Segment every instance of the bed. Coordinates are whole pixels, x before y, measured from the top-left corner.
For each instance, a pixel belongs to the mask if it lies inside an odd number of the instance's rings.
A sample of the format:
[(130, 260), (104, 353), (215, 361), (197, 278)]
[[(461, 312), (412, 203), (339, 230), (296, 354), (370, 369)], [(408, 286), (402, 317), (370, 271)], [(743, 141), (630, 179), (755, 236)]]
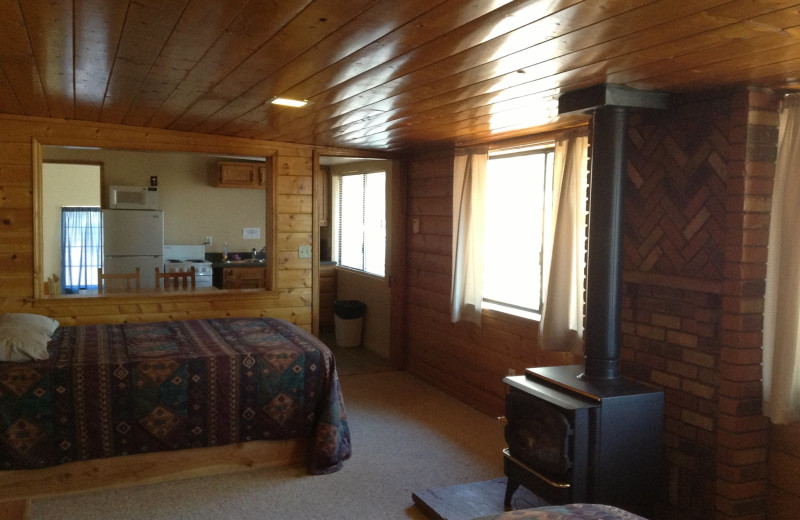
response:
[[(268, 318), (228, 318), (198, 320), (56, 327), (43, 346), (20, 353), (19, 342), (0, 343), (0, 351), (17, 360), (0, 362), (0, 469), (16, 474), (20, 471), (128, 455), (152, 454), (261, 441), (304, 440), (308, 473), (323, 474), (337, 471), (350, 455), (350, 435), (334, 360), (330, 350), (311, 334), (283, 320)], [(0, 321), (0, 332), (9, 328)]]
[(624, 510), (609, 505), (593, 504), (569, 504), (565, 505), (549, 506), (505, 512), (500, 514), (481, 517), (473, 520), (645, 520), (644, 518)]

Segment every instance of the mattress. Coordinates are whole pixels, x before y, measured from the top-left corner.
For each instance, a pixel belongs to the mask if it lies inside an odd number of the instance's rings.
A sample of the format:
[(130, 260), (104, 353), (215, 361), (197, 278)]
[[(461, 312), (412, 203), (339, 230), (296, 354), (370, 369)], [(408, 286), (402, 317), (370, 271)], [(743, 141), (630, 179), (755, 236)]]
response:
[(0, 469), (11, 470), (40, 468), (76, 461), (143, 453), (222, 445), (257, 440), (309, 439), (308, 472), (315, 474), (335, 472), (351, 454), (350, 434), (334, 359), (329, 349), (312, 335), (287, 321), (271, 318), (228, 318), (217, 319), (59, 327), (48, 344), (49, 359), (19, 363), (0, 363)]

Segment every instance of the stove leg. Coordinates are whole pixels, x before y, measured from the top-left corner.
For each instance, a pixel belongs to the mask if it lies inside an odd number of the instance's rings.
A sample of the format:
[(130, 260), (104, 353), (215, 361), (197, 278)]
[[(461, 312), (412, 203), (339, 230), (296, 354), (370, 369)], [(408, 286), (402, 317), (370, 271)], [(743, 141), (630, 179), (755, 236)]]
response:
[(511, 500), (513, 495), (521, 484), (508, 477), (507, 483), (504, 500), (504, 506), (506, 511), (511, 510)]

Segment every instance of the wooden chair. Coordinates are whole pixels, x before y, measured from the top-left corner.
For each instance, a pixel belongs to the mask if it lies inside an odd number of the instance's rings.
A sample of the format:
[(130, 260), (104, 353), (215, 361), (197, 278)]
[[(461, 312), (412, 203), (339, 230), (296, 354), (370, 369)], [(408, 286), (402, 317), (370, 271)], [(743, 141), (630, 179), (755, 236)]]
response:
[(196, 285), (195, 274), (195, 268), (191, 267), (189, 271), (166, 272), (162, 273), (158, 267), (155, 267), (156, 289), (161, 288), (161, 282), (163, 279), (163, 287), (166, 289), (174, 288), (175, 289), (181, 288), (185, 289), (189, 288), (194, 289)]
[(44, 282), (44, 295), (56, 295), (61, 294), (61, 286), (59, 282), (60, 280), (59, 276), (54, 274)]
[(124, 290), (127, 291), (136, 290), (140, 289), (140, 269), (137, 267), (133, 273), (103, 274), (102, 268), (98, 268), (98, 293), (111, 292), (120, 289), (114, 288), (120, 286), (122, 281), (125, 284)]

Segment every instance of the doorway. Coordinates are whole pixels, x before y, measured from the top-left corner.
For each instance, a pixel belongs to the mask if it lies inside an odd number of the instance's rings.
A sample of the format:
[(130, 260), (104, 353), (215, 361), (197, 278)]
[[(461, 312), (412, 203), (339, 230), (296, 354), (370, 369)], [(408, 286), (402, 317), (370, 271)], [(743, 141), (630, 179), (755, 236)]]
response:
[[(318, 212), (318, 266), (315, 285), (319, 288), (317, 309), (317, 335), (331, 347), (337, 358), (337, 366), (345, 373), (386, 370), (391, 367), (392, 352), (391, 323), (392, 318), (391, 257), (391, 181), (394, 168), (393, 161), (379, 158), (319, 155), (317, 166), (318, 178), (315, 185), (319, 194), (315, 206)], [(362, 323), (361, 341), (359, 347), (342, 347), (336, 339), (336, 314), (333, 302), (338, 300), (358, 300), (366, 305)]]

